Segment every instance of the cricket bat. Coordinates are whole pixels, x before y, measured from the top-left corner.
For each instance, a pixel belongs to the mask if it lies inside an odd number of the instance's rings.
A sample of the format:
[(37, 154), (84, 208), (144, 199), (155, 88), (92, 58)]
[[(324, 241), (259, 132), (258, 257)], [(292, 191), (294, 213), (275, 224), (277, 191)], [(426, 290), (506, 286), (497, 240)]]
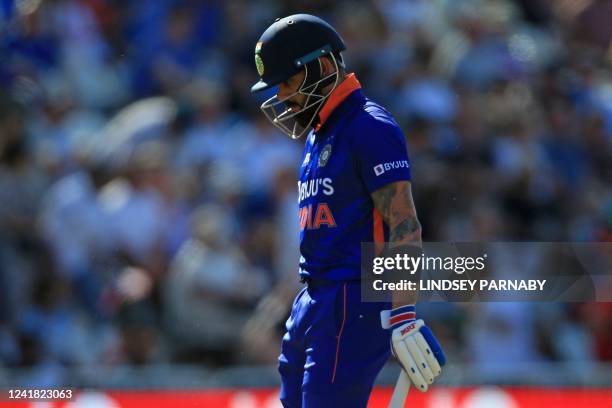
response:
[(407, 396), (410, 388), (410, 381), (407, 374), (404, 370), (401, 370), (400, 374), (397, 381), (389, 404), (389, 408), (403, 408)]

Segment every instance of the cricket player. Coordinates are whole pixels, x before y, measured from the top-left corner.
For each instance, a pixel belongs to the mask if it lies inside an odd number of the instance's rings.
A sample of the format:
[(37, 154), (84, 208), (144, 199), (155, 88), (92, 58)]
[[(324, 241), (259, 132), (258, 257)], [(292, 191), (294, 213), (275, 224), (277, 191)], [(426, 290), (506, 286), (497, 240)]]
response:
[(393, 293), (392, 303), (361, 302), (360, 279), (361, 242), (388, 242), (386, 253), (390, 256), (408, 247), (421, 246), (421, 230), (411, 193), (411, 174), (405, 139), (395, 120), (383, 107), (365, 97), (355, 73), (347, 73), (341, 53), (346, 47), (338, 33), (322, 19), (308, 14), (297, 14), (276, 20), (261, 36), (255, 47), (255, 61), (260, 80), (250, 88), (254, 93), (277, 86), (277, 94), (263, 103), (261, 109), (272, 123), (292, 138), (306, 137), (298, 184), (299, 218), (301, 230), (299, 275), (305, 286), (295, 299), (283, 339), (279, 367), (282, 380), (280, 397), (284, 407), (366, 407), (376, 376), (393, 352), (414, 386), (424, 392), (440, 373), (444, 358), (437, 341), (421, 320), (416, 319), (416, 293)]

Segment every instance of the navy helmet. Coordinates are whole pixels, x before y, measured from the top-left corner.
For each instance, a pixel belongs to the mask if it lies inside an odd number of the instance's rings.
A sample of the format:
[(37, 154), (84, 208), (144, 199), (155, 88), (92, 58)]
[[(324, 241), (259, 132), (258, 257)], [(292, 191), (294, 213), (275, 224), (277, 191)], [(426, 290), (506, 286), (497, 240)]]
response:
[[(258, 92), (278, 85), (301, 72), (305, 73), (301, 84), (294, 94), (281, 99), (276, 95), (265, 101), (260, 107), (272, 124), (291, 137), (298, 138), (306, 132), (314, 123), (319, 111), (328, 97), (340, 82), (340, 68), (345, 68), (340, 53), (346, 49), (344, 42), (334, 28), (318, 17), (306, 14), (296, 14), (275, 21), (261, 36), (255, 47), (255, 61), (260, 80), (251, 87), (251, 92)], [(325, 72), (320, 57), (329, 57), (333, 62), (335, 69), (333, 73)], [(286, 103), (297, 95), (303, 95), (305, 101), (298, 108)]]
[(299, 72), (305, 65), (319, 57), (335, 52), (340, 52), (346, 49), (345, 43), (333, 27), (319, 17), (307, 14), (295, 14), (277, 20), (264, 31), (257, 43), (255, 49), (255, 61), (260, 80), (252, 86), (251, 91), (255, 92), (267, 89), (279, 84)]

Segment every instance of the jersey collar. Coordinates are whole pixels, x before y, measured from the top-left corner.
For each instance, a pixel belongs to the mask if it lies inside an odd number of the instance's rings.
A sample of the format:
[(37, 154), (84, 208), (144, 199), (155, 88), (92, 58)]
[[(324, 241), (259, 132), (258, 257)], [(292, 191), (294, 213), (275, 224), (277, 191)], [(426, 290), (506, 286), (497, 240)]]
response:
[(354, 73), (350, 73), (345, 78), (343, 82), (334, 89), (321, 109), (318, 115), (318, 122), (314, 128), (315, 133), (321, 128), (336, 108), (354, 91), (361, 88), (361, 84), (357, 79)]

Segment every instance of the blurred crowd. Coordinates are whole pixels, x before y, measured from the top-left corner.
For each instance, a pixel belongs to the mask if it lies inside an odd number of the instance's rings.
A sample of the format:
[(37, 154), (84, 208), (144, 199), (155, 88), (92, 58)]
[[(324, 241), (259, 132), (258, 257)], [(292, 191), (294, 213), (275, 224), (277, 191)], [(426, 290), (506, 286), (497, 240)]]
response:
[[(297, 289), (298, 235), (296, 181), (302, 142), (288, 139), (269, 124), (257, 107), (271, 94), (250, 95), (250, 86), (256, 79), (252, 52), (258, 36), (277, 17), (301, 11), (319, 15), (332, 23), (345, 38), (347, 67), (356, 73), (369, 97), (387, 106), (404, 129), (412, 162), (414, 194), (426, 241), (611, 241), (612, 231), (612, 2), (605, 0), (483, 0), (261, 1), (0, 0), (0, 374), (11, 368), (34, 367), (29, 385), (62, 385), (67, 367), (188, 363), (209, 367), (274, 362), (289, 300)], [(437, 304), (420, 306), (454, 363), (471, 363), (483, 373), (508, 372), (511, 363), (542, 361), (587, 362), (612, 361), (612, 306), (608, 304)]]

